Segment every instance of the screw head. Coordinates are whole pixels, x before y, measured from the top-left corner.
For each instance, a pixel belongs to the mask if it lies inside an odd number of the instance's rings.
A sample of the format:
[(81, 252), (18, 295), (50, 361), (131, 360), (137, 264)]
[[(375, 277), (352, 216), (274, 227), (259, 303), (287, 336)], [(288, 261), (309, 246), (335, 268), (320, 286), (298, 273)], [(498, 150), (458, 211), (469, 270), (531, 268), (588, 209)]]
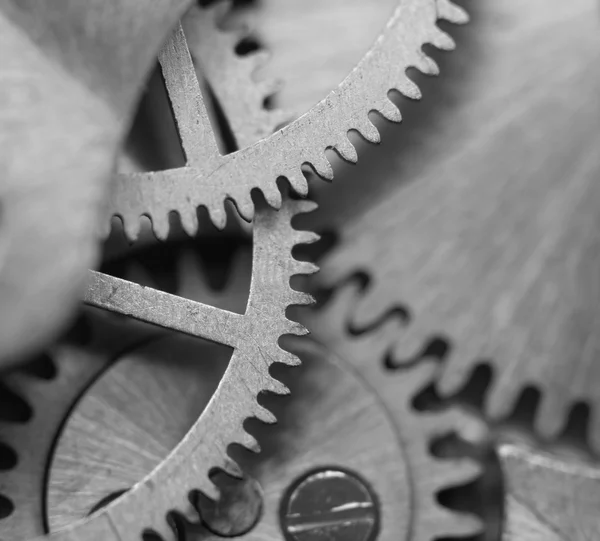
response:
[(280, 514), (281, 527), (287, 541), (373, 541), (379, 530), (379, 507), (375, 496), (365, 481), (355, 474), (338, 468), (323, 468), (311, 472), (298, 479), (288, 490), (283, 499)]

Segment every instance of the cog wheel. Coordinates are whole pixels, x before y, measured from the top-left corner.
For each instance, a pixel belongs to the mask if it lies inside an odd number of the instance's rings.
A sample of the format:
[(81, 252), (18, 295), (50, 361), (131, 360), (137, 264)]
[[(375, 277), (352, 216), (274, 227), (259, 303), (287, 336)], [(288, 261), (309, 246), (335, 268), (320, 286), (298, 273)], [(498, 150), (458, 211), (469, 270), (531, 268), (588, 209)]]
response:
[[(225, 2), (221, 0), (207, 8), (193, 7), (182, 20), (182, 25), (192, 59), (216, 96), (225, 115), (238, 148), (244, 148), (275, 132), (277, 128), (291, 119), (289, 114), (280, 109), (266, 109), (265, 102), (279, 90), (281, 83), (275, 80), (257, 79), (257, 73), (268, 61), (269, 53), (264, 50), (243, 55), (237, 54), (237, 47), (251, 35), (247, 28), (221, 30), (220, 25), (232, 11), (231, 0)], [(238, 25), (244, 21), (237, 20)]]
[(297, 194), (307, 194), (307, 183), (301, 168), (308, 163), (320, 177), (331, 179), (334, 173), (324, 151), (333, 149), (347, 161), (356, 162), (356, 150), (348, 138), (349, 131), (354, 130), (370, 141), (379, 142), (379, 133), (368, 117), (374, 110), (393, 122), (401, 120), (400, 112), (388, 96), (393, 91), (415, 99), (420, 96), (419, 90), (406, 74), (407, 68), (414, 67), (427, 74), (438, 74), (437, 64), (421, 50), (427, 43), (446, 50), (454, 48), (453, 40), (435, 25), (439, 19), (459, 23), (467, 21), (466, 13), (448, 0), (400, 0), (392, 18), (370, 51), (337, 89), (305, 115), (270, 136), (249, 147), (225, 156), (221, 155), (211, 129), (183, 29), (179, 27), (161, 53), (160, 61), (187, 163), (183, 168), (145, 173), (116, 175), (109, 205), (110, 212), (123, 218), (127, 236), (133, 240), (138, 235), (141, 216), (150, 216), (158, 238), (165, 238), (169, 229), (169, 213), (177, 212), (184, 228), (191, 235), (198, 229), (197, 209), (201, 206), (206, 208), (213, 223), (218, 227), (224, 227), (226, 219), (224, 201), (230, 200), (234, 202), (241, 216), (247, 220), (252, 218), (255, 209), (250, 192), (260, 190), (271, 207), (279, 208), (282, 200), (277, 181), (285, 177)]
[[(590, 444), (600, 452), (600, 366), (597, 359), (598, 240), (599, 162), (597, 157), (600, 78), (596, 70), (600, 40), (594, 2), (580, 1), (568, 5), (558, 1), (545, 4), (529, 4), (524, 11), (520, 3), (473, 2), (480, 25), (473, 29), (473, 66), (469, 81), (457, 86), (465, 100), (435, 112), (443, 121), (414, 138), (426, 142), (422, 159), (387, 162), (386, 185), (366, 209), (346, 211), (347, 223), (339, 224), (340, 242), (322, 262), (322, 282), (333, 286), (358, 271), (369, 276), (369, 282), (351, 323), (358, 330), (384, 311), (401, 310), (405, 315), (405, 328), (398, 338), (394, 359), (401, 364), (423, 355), (434, 340), (445, 342), (444, 369), (440, 376), (440, 390), (448, 397), (464, 385), (478, 364), (487, 362), (493, 369), (492, 387), (484, 405), (486, 414), (494, 420), (505, 418), (528, 386), (540, 390), (541, 398), (535, 420), (536, 432), (545, 438), (554, 438), (561, 432), (570, 410), (583, 402), (590, 406)], [(483, 129), (480, 120), (494, 110), (503, 110), (495, 124)], [(570, 132), (568, 140), (548, 145), (541, 134), (560, 134)], [(560, 56), (562, 70), (553, 70), (555, 56)], [(564, 98), (577, 92), (577, 103)], [(508, 22), (501, 30), (496, 21), (501, 19)], [(368, 170), (369, 180), (377, 175)]]
[(332, 298), (319, 309), (312, 310), (302, 320), (308, 326), (315, 341), (323, 344), (356, 370), (377, 393), (398, 430), (411, 476), (412, 495), (411, 521), (404, 534), (407, 540), (430, 540), (442, 537), (469, 536), (481, 532), (482, 524), (476, 517), (454, 512), (439, 503), (435, 496), (440, 490), (472, 481), (479, 475), (479, 469), (474, 461), (467, 459), (450, 464), (431, 455), (431, 444), (435, 440), (454, 433), (467, 441), (475, 443), (483, 442), (486, 432), (484, 424), (475, 416), (458, 407), (450, 407), (441, 411), (414, 411), (413, 398), (435, 380), (438, 365), (431, 361), (422, 361), (393, 376), (385, 365), (387, 354), (397, 338), (400, 328), (397, 318), (393, 317), (377, 321), (360, 335), (354, 336), (350, 335), (346, 326), (347, 316), (354, 311), (357, 298), (356, 285), (348, 284), (336, 290)]
[[(435, 539), (434, 531), (450, 535), (477, 531), (478, 525), (474, 517), (458, 514), (437, 503), (437, 495), (441, 490), (465, 485), (478, 475), (478, 466), (471, 459), (439, 458), (432, 454), (431, 447), (436, 439), (462, 431), (462, 417), (416, 412), (411, 402), (415, 395), (432, 382), (431, 366), (413, 368), (406, 373), (406, 390), (395, 401), (395, 413), (391, 415), (372, 388), (363, 381), (345, 360), (339, 359), (313, 340), (305, 339), (289, 346), (303, 361), (302, 367), (282, 378), (293, 392), (285, 401), (275, 396), (266, 399), (265, 406), (276, 413), (280, 422), (276, 430), (264, 427), (254, 430), (264, 446), (262, 454), (240, 461), (244, 468), (260, 485), (260, 517), (251, 523), (246, 533), (236, 536), (245, 539), (282, 538), (296, 529), (326, 532), (338, 528), (379, 531), (380, 539), (397, 538), (413, 541)], [(198, 352), (191, 340), (176, 347), (177, 355), (187, 356), (191, 361), (183, 374), (178, 372), (179, 364), (166, 362), (159, 366), (148, 361), (155, 354), (162, 355), (174, 346), (167, 338), (147, 341), (111, 366), (83, 395), (65, 423), (50, 466), (47, 506), (51, 531), (88, 512), (91, 504), (106, 495), (118, 495), (130, 485), (135, 474), (148, 469), (148, 459), (158, 460), (157, 454), (167, 453), (173, 430), (180, 416), (192, 420), (199, 405), (197, 390), (188, 392), (201, 378), (189, 376), (198, 366), (193, 357)], [(302, 499), (301, 491), (295, 490), (308, 473), (320, 471), (334, 474), (350, 483), (351, 488), (364, 490), (364, 512), (355, 517), (324, 508), (308, 509), (305, 521), (297, 517), (297, 509), (284, 507), (287, 499)], [(221, 512), (204, 518), (201, 524), (188, 524), (185, 531), (191, 536), (200, 533), (211, 538), (223, 528)], [(319, 490), (337, 498), (345, 496), (326, 484)], [(88, 452), (91, 438), (99, 443), (103, 452)], [(144, 397), (156, 385), (168, 390)], [(139, 427), (152, 429), (140, 439)], [(423, 420), (426, 424), (426, 430), (416, 430)], [(111, 422), (118, 409), (119, 422)], [(311, 511), (324, 519), (315, 521)], [(147, 408), (159, 414), (148, 416)], [(78, 459), (77, 468), (72, 463), (75, 455)]]
[(247, 418), (256, 418), (269, 424), (275, 421), (273, 414), (257, 403), (257, 396), (264, 392), (287, 394), (287, 388), (269, 374), (272, 363), (298, 364), (297, 358), (279, 346), (278, 341), (284, 334), (301, 335), (306, 331), (301, 325), (286, 318), (285, 311), (289, 306), (311, 303), (310, 295), (293, 290), (289, 283), (291, 276), (313, 273), (316, 269), (313, 264), (296, 260), (290, 253), (294, 246), (319, 239), (314, 233), (292, 229), (291, 219), (316, 207), (312, 202), (288, 200), (278, 212), (268, 208), (258, 208), (254, 219), (252, 274), (248, 303), (244, 314), (238, 314), (160, 291), (97, 272), (91, 272), (91, 283), (86, 300), (88, 304), (122, 314), (166, 328), (226, 345), (234, 349), (228, 366), (213, 396), (197, 421), (173, 452), (144, 479), (113, 503), (86, 519), (52, 535), (52, 539), (133, 539), (150, 530), (166, 539), (173, 539), (174, 533), (167, 521), (168, 513), (173, 512), (192, 519), (197, 514), (189, 500), (190, 493), (199, 491), (216, 500), (218, 492), (208, 475), (217, 468), (238, 477), (242, 472), (226, 451), (229, 445), (236, 444), (258, 452), (258, 442), (243, 428)]

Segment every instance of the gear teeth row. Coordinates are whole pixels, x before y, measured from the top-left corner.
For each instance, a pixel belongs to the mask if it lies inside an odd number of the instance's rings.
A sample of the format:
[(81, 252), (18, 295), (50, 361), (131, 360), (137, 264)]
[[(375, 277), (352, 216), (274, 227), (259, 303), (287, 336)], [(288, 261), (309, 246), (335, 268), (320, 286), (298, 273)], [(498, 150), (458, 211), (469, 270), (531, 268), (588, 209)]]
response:
[(431, 449), (432, 443), (449, 436), (457, 436), (462, 440), (474, 445), (484, 444), (487, 437), (487, 428), (481, 420), (454, 406), (447, 406), (439, 411), (418, 411), (413, 404), (415, 397), (435, 383), (438, 367), (436, 362), (423, 360), (406, 367), (395, 377), (391, 376), (385, 361), (404, 326), (404, 320), (395, 311), (381, 317), (366, 328), (351, 333), (349, 324), (360, 298), (361, 286), (351, 280), (337, 287), (323, 306), (314, 310), (308, 320), (313, 336), (318, 341), (329, 345), (337, 355), (352, 365), (378, 393), (398, 429), (408, 463), (414, 494), (414, 514), (411, 539), (423, 541), (440, 538), (470, 536), (482, 533), (483, 525), (478, 516), (453, 511), (438, 502), (438, 495), (443, 489), (464, 487), (477, 479), (482, 475), (482, 465), (470, 458), (442, 458), (434, 455)]
[(257, 74), (270, 60), (270, 53), (262, 49), (242, 56), (236, 52), (237, 46), (252, 35), (246, 24), (242, 29), (220, 30), (221, 22), (226, 20), (232, 10), (232, 1), (226, 0), (204, 9), (193, 8), (183, 21), (189, 47), (193, 57), (199, 63), (206, 78), (217, 96), (239, 147), (244, 148), (273, 133), (278, 127), (291, 119), (289, 114), (279, 109), (270, 110), (265, 107), (264, 103), (281, 89), (283, 83), (278, 80), (258, 79)]
[[(566, 402), (554, 388), (535, 378), (522, 379), (516, 385), (511, 370), (498, 370), (498, 376), (487, 391), (482, 408), (486, 418), (495, 423), (501, 422), (511, 416), (525, 390), (532, 388), (540, 391), (540, 400), (533, 419), (532, 430), (544, 440), (551, 441), (558, 439), (568, 422), (569, 412), (580, 404), (591, 405), (590, 401), (575, 399)], [(494, 357), (485, 353), (485, 343), (471, 339), (467, 345), (459, 342), (453, 343), (444, 340), (448, 345), (443, 356), (443, 368), (439, 374), (436, 388), (445, 397), (451, 397), (460, 393), (468, 384), (475, 366), (488, 364), (495, 369)], [(444, 333), (434, 331), (436, 326), (427, 324), (423, 318), (410, 318), (408, 324), (399, 331), (390, 355), (395, 366), (407, 366), (422, 357), (427, 352), (427, 345)], [(381, 309), (377, 301), (387, 286), (376, 283), (356, 302), (349, 325), (353, 328), (361, 329), (369, 326), (369, 322), (374, 320)], [(588, 437), (590, 446), (595, 454), (600, 454), (600, 416), (592, 409), (590, 413)], [(457, 359), (468, 359), (474, 361), (467, 363), (453, 363)], [(372, 293), (376, 289), (380, 289), (379, 293)]]
[[(310, 166), (321, 178), (333, 179), (333, 168), (325, 152), (334, 148), (342, 158), (353, 163), (358, 159), (357, 151), (349, 137), (351, 132), (359, 132), (366, 140), (376, 143), (380, 141), (380, 132), (368, 116), (376, 112), (393, 121), (400, 121), (402, 117), (397, 107), (389, 98), (395, 91), (409, 98), (419, 99), (421, 93), (406, 71), (413, 67), (428, 75), (435, 75), (440, 71), (437, 65), (422, 49), (427, 43), (443, 50), (453, 49), (454, 41), (436, 25), (439, 18), (455, 23), (466, 22), (466, 13), (447, 0), (435, 1), (400, 0), (400, 5), (383, 35), (355, 69), (338, 88), (303, 116), (270, 136), (234, 154), (220, 156), (203, 170), (195, 165), (193, 172), (186, 172), (187, 168), (156, 173), (142, 177), (134, 175), (117, 176), (110, 211), (123, 218), (129, 238), (137, 232), (136, 226), (127, 225), (143, 215), (151, 216), (158, 235), (164, 237), (168, 232), (168, 221), (164, 217), (175, 209), (182, 215), (201, 207), (206, 208), (214, 224), (220, 228), (224, 227), (226, 216), (223, 206), (225, 199), (233, 201), (245, 220), (253, 219), (254, 205), (249, 195), (252, 190), (259, 190), (274, 209), (279, 207), (281, 199), (275, 195), (278, 180), (286, 179), (297, 194), (304, 196), (308, 190), (307, 178), (301, 167)], [(187, 231), (195, 233), (196, 222), (190, 217), (185, 217)], [(389, 66), (388, 70), (377, 69), (382, 62)], [(167, 202), (159, 194), (169, 194)], [(398, 50), (403, 53), (403, 58), (397, 59)]]
[[(247, 337), (233, 352), (228, 369), (205, 412), (174, 453), (161, 467), (163, 471), (151, 482), (142, 482), (132, 490), (138, 492), (137, 498), (130, 498), (119, 512), (110, 518), (120, 535), (130, 531), (131, 525), (122, 522), (128, 515), (127, 505), (142, 498), (154, 498), (153, 514), (137, 512), (136, 516), (148, 529), (166, 540), (175, 540), (178, 534), (168, 520), (169, 515), (181, 516), (191, 521), (198, 518), (198, 514), (190, 503), (192, 494), (199, 492), (215, 501), (219, 496), (219, 488), (214, 484), (210, 474), (220, 470), (239, 477), (239, 466), (228, 452), (231, 445), (238, 445), (258, 454), (260, 446), (253, 435), (246, 430), (245, 423), (251, 417), (269, 425), (276, 422), (275, 414), (257, 402), (258, 395), (265, 392), (281, 395), (289, 394), (289, 388), (270, 374), (271, 364), (278, 363), (294, 366), (300, 363), (299, 358), (279, 345), (280, 338), (287, 334), (299, 335), (308, 332), (301, 324), (286, 317), (285, 313), (289, 305), (304, 305), (313, 302), (311, 295), (292, 289), (290, 279), (297, 274), (309, 274), (317, 270), (313, 264), (296, 260), (290, 253), (297, 244), (317, 241), (315, 233), (295, 230), (291, 222), (297, 215), (314, 211), (317, 205), (311, 201), (286, 199), (279, 212), (267, 207), (255, 215), (254, 230), (253, 275), (248, 304), (244, 317), (247, 324), (242, 333)], [(212, 440), (211, 464), (207, 464), (197, 450), (208, 432)], [(218, 424), (212, 429), (202, 424), (204, 418)], [(261, 335), (260, 344), (252, 338), (257, 334)], [(165, 511), (162, 515), (156, 513), (156, 509)], [(153, 487), (161, 485), (160, 491)]]

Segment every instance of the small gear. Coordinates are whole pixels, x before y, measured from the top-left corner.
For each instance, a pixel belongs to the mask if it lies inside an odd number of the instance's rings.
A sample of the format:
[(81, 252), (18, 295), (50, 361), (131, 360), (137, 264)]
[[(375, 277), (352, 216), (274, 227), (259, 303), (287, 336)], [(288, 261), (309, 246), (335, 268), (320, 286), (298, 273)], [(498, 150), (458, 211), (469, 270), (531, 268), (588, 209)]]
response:
[(323, 307), (311, 311), (303, 319), (317, 342), (322, 343), (356, 370), (377, 393), (398, 430), (410, 472), (412, 490), (410, 515), (412, 519), (410, 527), (405, 529), (405, 540), (431, 540), (441, 537), (470, 536), (481, 531), (482, 525), (475, 517), (451, 511), (439, 503), (436, 497), (437, 492), (445, 488), (471, 482), (478, 474), (479, 469), (473, 461), (466, 459), (449, 465), (431, 454), (430, 447), (433, 441), (453, 433), (472, 443), (484, 442), (486, 431), (482, 422), (459, 407), (450, 407), (441, 411), (415, 411), (412, 401), (416, 395), (434, 381), (437, 369), (436, 362), (422, 361), (393, 376), (385, 367), (385, 360), (401, 329), (397, 318), (393, 317), (377, 321), (359, 336), (351, 336), (346, 327), (347, 315), (352, 313), (356, 306), (357, 293), (355, 284), (347, 284), (339, 287)]
[(284, 177), (298, 194), (307, 194), (307, 183), (301, 168), (308, 163), (322, 177), (332, 179), (333, 172), (325, 154), (326, 149), (334, 150), (347, 160), (357, 161), (356, 151), (348, 137), (349, 131), (356, 130), (369, 141), (379, 142), (379, 133), (368, 117), (374, 110), (393, 122), (401, 120), (400, 112), (389, 96), (393, 90), (412, 98), (420, 97), (419, 90), (406, 74), (407, 69), (414, 67), (428, 74), (437, 74), (438, 68), (434, 61), (423, 52), (423, 46), (429, 43), (441, 49), (451, 50), (455, 45), (451, 38), (436, 25), (439, 19), (459, 23), (467, 21), (466, 13), (448, 0), (400, 0), (392, 18), (373, 47), (339, 87), (309, 112), (269, 137), (249, 147), (225, 156), (221, 155), (212, 132), (183, 29), (179, 26), (161, 53), (160, 61), (187, 163), (183, 168), (145, 173), (121, 174), (115, 177), (109, 205), (110, 212), (123, 218), (127, 237), (135, 239), (139, 231), (141, 215), (150, 216), (157, 237), (165, 238), (169, 229), (169, 213), (177, 212), (184, 228), (191, 235), (198, 229), (197, 208), (205, 206), (213, 223), (222, 228), (227, 220), (223, 202), (230, 200), (234, 202), (241, 216), (247, 220), (252, 218), (255, 209), (250, 193), (256, 189), (260, 190), (271, 207), (279, 208), (282, 199), (277, 182)]

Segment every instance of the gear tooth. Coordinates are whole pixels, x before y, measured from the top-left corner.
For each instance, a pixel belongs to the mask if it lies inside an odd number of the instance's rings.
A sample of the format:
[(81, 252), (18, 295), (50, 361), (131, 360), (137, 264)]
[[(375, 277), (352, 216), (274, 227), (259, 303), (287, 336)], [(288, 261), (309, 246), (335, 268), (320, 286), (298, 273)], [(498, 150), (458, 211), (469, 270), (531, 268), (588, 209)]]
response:
[(294, 291), (288, 298), (289, 302), (288, 306), (293, 306), (310, 305), (315, 303), (314, 297), (310, 294), (304, 292)]
[(308, 195), (308, 183), (301, 169), (299, 167), (296, 172), (291, 172), (285, 176), (290, 184), (293, 190), (300, 196), (305, 197)]
[[(499, 376), (496, 382), (493, 382), (489, 390), (486, 398), (485, 407), (486, 414), (492, 419), (502, 419), (507, 417), (514, 408), (519, 392), (522, 387), (520, 381), (516, 386), (515, 383), (507, 372), (503, 372)], [(462, 370), (458, 369), (451, 371), (448, 368), (448, 379), (452, 378), (456, 380), (461, 377), (460, 385), (463, 385), (467, 378), (466, 374)]]
[(292, 335), (297, 336), (304, 336), (308, 335), (310, 331), (305, 327), (301, 324), (292, 320), (288, 320), (288, 326), (285, 331), (284, 334)]
[(124, 233), (127, 239), (131, 242), (137, 241), (140, 234), (141, 228), (141, 220), (138, 218), (128, 218), (122, 217)]
[(416, 67), (423, 73), (428, 75), (437, 76), (440, 72), (438, 64), (429, 56), (424, 53), (420, 53), (418, 59), (416, 63)]
[(432, 45), (442, 50), (450, 51), (455, 49), (456, 45), (453, 39), (447, 33), (437, 29), (434, 36), (431, 40)]
[(451, 426), (456, 428), (457, 434), (465, 441), (478, 445), (484, 443), (489, 433), (488, 428), (484, 420), (458, 407), (454, 407), (443, 412), (439, 418), (439, 424), (443, 427)]
[(294, 261), (292, 269), (292, 275), (311, 275), (316, 273), (319, 271), (319, 267), (313, 263), (305, 261)]
[[(421, 324), (417, 319), (405, 327), (399, 338), (394, 345), (393, 352), (393, 358), (395, 363), (402, 365), (415, 360), (424, 349), (428, 339), (431, 333), (430, 329)], [(364, 317), (361, 319), (356, 319), (353, 324), (359, 328), (368, 326), (368, 321), (373, 321), (374, 317), (368, 318)], [(361, 313), (362, 307), (362, 302), (356, 312)], [(365, 312), (373, 314), (372, 312)]]
[(418, 100), (422, 99), (422, 93), (420, 89), (416, 83), (415, 83), (404, 73), (401, 79), (395, 83), (394, 88), (399, 92), (409, 99)]
[(319, 153), (312, 157), (310, 161), (311, 166), (313, 167), (319, 176), (327, 180), (333, 180), (334, 176), (333, 169), (327, 158), (324, 154)]
[(272, 412), (256, 403), (253, 412), (253, 416), (260, 420), (262, 422), (266, 424), (276, 424), (277, 420), (276, 416)]
[(307, 214), (315, 211), (318, 207), (318, 203), (309, 199), (303, 199), (301, 200), (297, 200), (293, 202), (292, 207), (292, 211), (293, 215)]
[(358, 155), (356, 149), (345, 134), (342, 139), (333, 146), (343, 159), (351, 163), (356, 163), (358, 160)]
[(481, 476), (482, 472), (482, 467), (472, 459), (465, 458), (458, 460), (450, 460), (446, 459), (438, 460), (428, 466), (428, 472), (432, 479), (435, 479), (436, 484), (445, 488), (456, 487), (466, 485)]
[(321, 239), (321, 235), (315, 232), (311, 231), (297, 231), (294, 237), (295, 244), (300, 245), (300, 244), (304, 245), (316, 243)]
[(253, 202), (249, 190), (241, 195), (235, 197), (234, 202), (240, 216), (248, 222), (252, 220), (254, 216), (255, 207)]
[(244, 432), (240, 444), (247, 449), (255, 453), (260, 453), (261, 448), (256, 438), (247, 432)]
[(380, 143), (380, 134), (378, 130), (368, 117), (369, 116), (365, 116), (363, 121), (356, 125), (355, 127), (366, 140), (372, 143), (376, 144)]
[(263, 188), (262, 192), (267, 202), (270, 207), (276, 209), (280, 209), (282, 204), (282, 196), (279, 190), (276, 185), (274, 185), (264, 189)]
[(225, 228), (227, 220), (227, 215), (223, 204), (222, 203), (218, 205), (216, 204), (207, 208), (211, 221), (219, 231)]
[(156, 216), (152, 216), (152, 228), (155, 235), (158, 240), (165, 241), (168, 236), (170, 227), (168, 217), (165, 213), (160, 213)]
[(220, 497), (220, 490), (209, 477), (206, 477), (206, 482), (204, 482), (201, 491), (206, 497), (213, 501), (218, 501)]
[(446, 20), (455, 24), (466, 24), (469, 20), (469, 15), (465, 10), (449, 0), (437, 0), (438, 10), (438, 18)]
[(300, 358), (298, 356), (279, 347), (277, 362), (285, 364), (292, 367), (302, 365)]
[(222, 465), (222, 469), (228, 474), (233, 477), (239, 479), (243, 478), (244, 475), (242, 470), (238, 463), (232, 459), (228, 457)]
[[(271, 378), (265, 385), (265, 390), (279, 395), (287, 395), (291, 393), (288, 387), (278, 380), (274, 379), (275, 378)], [(280, 362), (284, 362), (283, 360)]]
[(181, 225), (188, 236), (193, 237), (197, 232), (199, 227), (197, 214), (195, 209), (185, 209), (180, 212)]
[(402, 116), (400, 111), (398, 107), (392, 102), (388, 98), (384, 98), (384, 100), (379, 103), (376, 108), (379, 113), (384, 116), (387, 120), (398, 123), (402, 121)]
[(566, 422), (566, 409), (562, 400), (559, 393), (551, 392), (546, 389), (542, 389), (540, 403), (535, 418), (534, 425), (537, 432), (547, 439), (553, 439), (557, 437), (564, 426)]

